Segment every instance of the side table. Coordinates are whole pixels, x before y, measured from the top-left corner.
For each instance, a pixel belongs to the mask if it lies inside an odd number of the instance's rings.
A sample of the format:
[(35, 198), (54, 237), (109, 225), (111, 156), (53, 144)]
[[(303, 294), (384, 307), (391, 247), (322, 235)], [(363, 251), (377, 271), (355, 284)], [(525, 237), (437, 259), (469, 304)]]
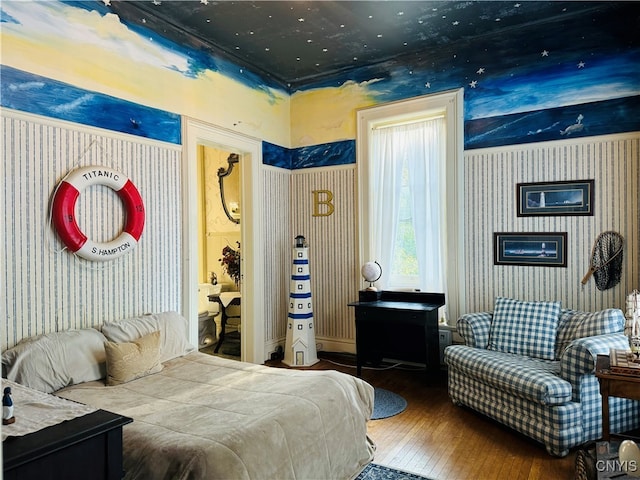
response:
[(608, 355), (598, 355), (597, 357), (595, 374), (599, 381), (600, 385), (600, 391), (602, 398), (602, 428), (603, 432), (602, 437), (604, 441), (610, 441), (609, 399), (610, 396), (640, 400), (640, 376), (624, 375), (610, 372), (610, 363)]
[(98, 411), (60, 423), (21, 437), (8, 437), (3, 443), (3, 479), (8, 480), (35, 480), (50, 479), (83, 480), (90, 478), (94, 480), (120, 480), (123, 476), (123, 461), (122, 430), (123, 426), (134, 421), (128, 417), (102, 410)]

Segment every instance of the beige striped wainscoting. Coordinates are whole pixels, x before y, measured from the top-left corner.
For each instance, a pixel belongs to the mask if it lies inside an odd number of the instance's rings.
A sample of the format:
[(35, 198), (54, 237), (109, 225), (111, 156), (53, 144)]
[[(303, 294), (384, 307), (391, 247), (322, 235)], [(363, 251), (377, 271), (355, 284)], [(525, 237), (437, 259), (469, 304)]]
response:
[[(309, 256), (316, 339), (322, 349), (334, 351), (354, 351), (355, 329), (353, 311), (346, 304), (356, 300), (359, 287), (360, 269), (357, 247), (357, 221), (355, 185), (355, 165), (315, 168), (293, 171), (291, 192), (293, 236), (304, 235), (309, 245)], [(293, 247), (293, 237), (290, 243)]]
[(264, 166), (263, 171), (264, 186), (263, 195), (265, 218), (265, 260), (264, 297), (265, 301), (264, 312), (265, 352), (273, 352), (278, 345), (283, 346), (286, 333), (289, 285), (291, 270), (291, 248), (293, 244), (293, 237), (290, 227), (291, 212), (293, 208), (291, 201), (291, 171), (274, 167)]
[[(2, 320), (1, 349), (9, 348), (23, 338), (47, 332), (99, 325), (103, 322), (152, 311), (179, 310), (181, 303), (181, 146), (174, 145), (2, 109), (3, 155), (2, 196), (3, 208), (1, 238), (4, 257), (1, 273), (4, 293), (0, 298), (0, 316)], [(89, 262), (68, 252), (51, 227), (49, 209), (57, 185), (74, 167), (107, 165), (127, 175), (138, 189), (143, 199), (146, 212), (146, 224), (139, 244), (129, 253), (110, 262)], [(110, 188), (97, 184), (83, 192), (77, 202), (78, 221), (83, 232), (93, 241), (104, 242), (118, 235), (122, 227), (124, 214), (121, 201)]]
[[(490, 149), (467, 151), (465, 155), (465, 203), (467, 312), (492, 309), (496, 295), (528, 300), (560, 300), (563, 307), (589, 311), (611, 307), (623, 308), (625, 296), (640, 285), (639, 231), (640, 133), (585, 138)], [(516, 183), (546, 181), (595, 179), (594, 216), (517, 217)], [(568, 267), (562, 268), (493, 265), (493, 232), (568, 232)], [(581, 281), (589, 267), (593, 244), (599, 234), (611, 229), (622, 234), (626, 241), (622, 279), (619, 285), (605, 291), (597, 290), (593, 278), (582, 288)]]

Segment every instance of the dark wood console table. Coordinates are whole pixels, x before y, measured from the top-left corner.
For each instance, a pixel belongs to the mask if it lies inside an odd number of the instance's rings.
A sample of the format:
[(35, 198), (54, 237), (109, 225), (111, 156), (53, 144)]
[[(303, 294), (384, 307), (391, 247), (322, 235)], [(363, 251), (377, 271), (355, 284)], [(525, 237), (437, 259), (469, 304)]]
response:
[(440, 293), (382, 291), (377, 295), (378, 299), (373, 301), (361, 301), (348, 304), (355, 308), (357, 368), (357, 376), (361, 375), (362, 366), (367, 363), (379, 364), (383, 358), (425, 364), (428, 371), (436, 371), (440, 365), (438, 319), (438, 308), (445, 304), (445, 295)]
[(31, 479), (44, 480), (50, 479), (79, 480), (91, 479), (100, 480), (120, 480), (123, 476), (122, 427), (133, 421), (130, 418), (102, 410), (98, 411), (60, 423), (21, 437), (8, 437), (3, 443), (3, 479), (27, 480)]

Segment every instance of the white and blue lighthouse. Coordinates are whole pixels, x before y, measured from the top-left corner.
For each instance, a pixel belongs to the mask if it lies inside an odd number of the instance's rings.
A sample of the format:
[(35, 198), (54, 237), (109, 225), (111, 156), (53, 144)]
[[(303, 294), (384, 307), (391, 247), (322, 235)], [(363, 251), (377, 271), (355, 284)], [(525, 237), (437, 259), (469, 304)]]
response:
[(292, 366), (311, 366), (318, 362), (315, 340), (311, 287), (308, 254), (308, 247), (304, 236), (298, 235), (295, 239), (295, 246), (293, 250), (293, 260), (290, 287), (288, 319), (283, 363)]

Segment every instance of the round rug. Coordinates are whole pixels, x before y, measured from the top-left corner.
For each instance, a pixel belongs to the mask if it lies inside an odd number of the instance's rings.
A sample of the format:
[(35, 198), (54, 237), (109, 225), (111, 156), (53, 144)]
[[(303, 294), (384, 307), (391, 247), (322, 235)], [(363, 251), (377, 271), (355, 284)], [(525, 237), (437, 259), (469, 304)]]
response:
[(407, 406), (407, 401), (401, 396), (385, 389), (378, 388), (374, 388), (374, 407), (371, 419), (374, 420), (386, 418), (396, 415), (404, 411)]

